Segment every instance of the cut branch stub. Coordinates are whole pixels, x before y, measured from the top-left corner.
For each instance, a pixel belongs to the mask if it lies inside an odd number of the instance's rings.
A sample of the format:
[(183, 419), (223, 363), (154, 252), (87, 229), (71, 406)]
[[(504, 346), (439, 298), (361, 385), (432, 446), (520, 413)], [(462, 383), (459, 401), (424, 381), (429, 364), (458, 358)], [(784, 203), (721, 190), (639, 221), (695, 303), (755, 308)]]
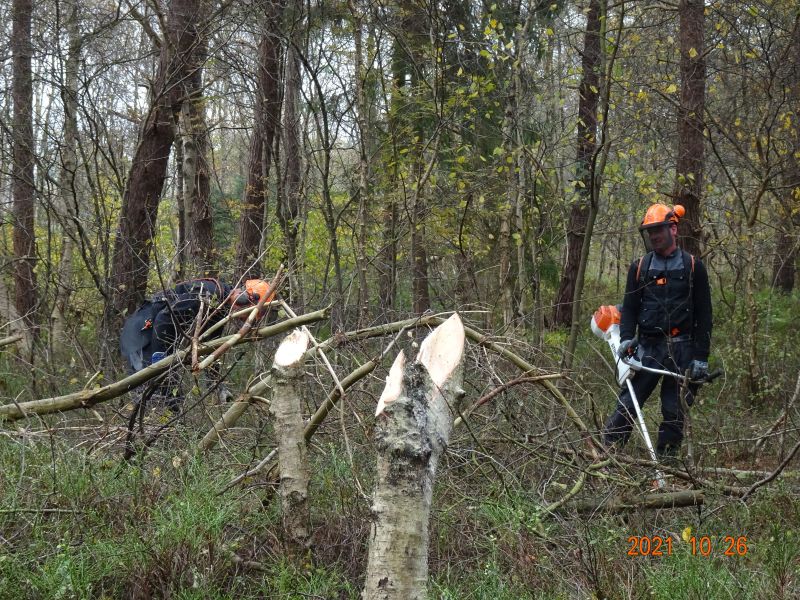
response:
[(401, 349), (395, 360), (386, 379), (386, 384), (377, 404), (375, 416), (377, 417), (383, 413), (386, 405), (396, 400), (402, 392), (403, 373), (405, 366), (405, 354)]
[(308, 334), (303, 330), (298, 328), (294, 330), (282, 341), (277, 350), (274, 359), (275, 366), (284, 368), (292, 366), (300, 360), (308, 348), (309, 340)]
[(465, 341), (465, 333), (463, 324), (458, 314), (454, 314), (438, 327), (428, 336), (423, 340), (416, 360), (426, 367), (434, 384), (440, 388), (462, 361)]
[(416, 360), (407, 366), (402, 352), (396, 359), (390, 371), (384, 391), (379, 401), (376, 432), (377, 460), (377, 482), (372, 509), (374, 515), (363, 598), (368, 600), (387, 599), (420, 600), (427, 597), (429, 522), (433, 486), (439, 459), (446, 447), (452, 427), (453, 415), (451, 409), (462, 397), (461, 383), (463, 375), (464, 331), (460, 318), (455, 314), (425, 339)]

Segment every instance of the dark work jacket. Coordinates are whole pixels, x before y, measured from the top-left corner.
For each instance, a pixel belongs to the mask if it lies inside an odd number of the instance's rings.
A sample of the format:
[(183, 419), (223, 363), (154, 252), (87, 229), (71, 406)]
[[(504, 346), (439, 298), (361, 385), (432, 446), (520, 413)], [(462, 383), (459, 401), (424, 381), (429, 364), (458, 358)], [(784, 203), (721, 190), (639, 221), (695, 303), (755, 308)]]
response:
[[(158, 292), (145, 302), (131, 315), (126, 319), (120, 337), (120, 352), (129, 364), (131, 373), (150, 365), (153, 352), (162, 352), (171, 353), (180, 342), (183, 333), (191, 333), (195, 319), (201, 307), (201, 298), (205, 307), (211, 311), (202, 330), (203, 332), (228, 315), (226, 310), (215, 310), (227, 297), (231, 290), (230, 286), (213, 279), (193, 279), (179, 284), (171, 289)], [(221, 329), (213, 337), (223, 334)]]
[(640, 264), (639, 260), (634, 261), (629, 268), (621, 314), (620, 333), (622, 340), (633, 339), (638, 334), (640, 338), (657, 337), (690, 336), (693, 341), (693, 359), (707, 361), (709, 357), (712, 327), (712, 310), (710, 288), (707, 271), (700, 259), (694, 259), (694, 274), (691, 273), (691, 255), (678, 249), (666, 258), (651, 253), (645, 256), (637, 279)]

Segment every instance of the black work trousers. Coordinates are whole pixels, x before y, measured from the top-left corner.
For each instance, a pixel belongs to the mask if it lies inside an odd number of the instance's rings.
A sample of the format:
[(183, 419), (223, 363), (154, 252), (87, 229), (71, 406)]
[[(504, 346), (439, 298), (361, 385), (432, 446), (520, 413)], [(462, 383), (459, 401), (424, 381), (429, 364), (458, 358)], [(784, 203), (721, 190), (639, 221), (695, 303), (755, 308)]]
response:
[[(658, 375), (643, 370), (635, 373), (631, 381), (636, 396), (641, 407), (661, 380), (661, 410), (663, 419), (659, 428), (656, 451), (659, 456), (667, 456), (676, 454), (683, 440), (684, 415), (680, 400), (680, 382), (674, 377)], [(664, 337), (657, 338), (642, 338), (639, 343), (639, 350), (638, 354), (643, 366), (684, 374), (693, 358), (693, 345), (691, 340), (672, 341)], [(626, 383), (619, 394), (616, 410), (608, 419), (603, 430), (603, 441), (608, 446), (625, 444), (630, 437), (636, 415), (631, 395)], [(690, 385), (686, 397), (689, 407), (693, 402), (698, 386)]]

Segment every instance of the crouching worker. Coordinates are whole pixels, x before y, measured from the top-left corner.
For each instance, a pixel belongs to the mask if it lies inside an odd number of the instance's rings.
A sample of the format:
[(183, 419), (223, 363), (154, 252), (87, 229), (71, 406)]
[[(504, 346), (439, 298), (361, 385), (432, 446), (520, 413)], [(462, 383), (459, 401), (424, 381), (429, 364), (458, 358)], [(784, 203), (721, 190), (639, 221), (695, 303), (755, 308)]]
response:
[[(180, 283), (173, 288), (156, 293), (127, 318), (123, 326), (120, 338), (120, 350), (129, 367), (129, 373), (134, 373), (170, 355), (188, 343), (195, 331), (195, 325), (198, 315), (203, 311), (201, 333), (206, 332), (236, 310), (256, 305), (262, 296), (269, 293), (268, 301), (273, 299), (274, 293), (269, 291), (270, 285), (267, 281), (259, 279), (248, 280), (241, 287), (234, 287), (211, 278), (199, 278)], [(173, 365), (159, 382), (151, 397), (155, 402), (162, 402), (171, 410), (176, 412), (184, 398), (180, 387), (181, 365)], [(223, 385), (218, 385), (218, 396), (223, 400), (229, 400), (232, 396)], [(210, 334), (209, 339), (217, 338), (223, 333), (224, 326)], [(219, 378), (219, 370), (211, 373)]]
[[(686, 211), (681, 205), (670, 208), (662, 204), (655, 204), (648, 209), (640, 228), (648, 253), (631, 264), (628, 272), (624, 299), (621, 310), (619, 358), (637, 357), (645, 367), (685, 374), (688, 368), (691, 380), (707, 378), (712, 326), (712, 307), (708, 275), (703, 262), (677, 247), (677, 223)], [(683, 438), (684, 416), (680, 398), (680, 386), (676, 378), (664, 375), (660, 391), (662, 421), (658, 433), (656, 453), (661, 461), (675, 462)], [(635, 411), (627, 385), (622, 387), (616, 409), (603, 428), (603, 443), (609, 447), (622, 447), (631, 435)], [(662, 379), (661, 375), (641, 370), (632, 377), (631, 384), (641, 406)], [(691, 406), (698, 386), (690, 384), (686, 400)]]

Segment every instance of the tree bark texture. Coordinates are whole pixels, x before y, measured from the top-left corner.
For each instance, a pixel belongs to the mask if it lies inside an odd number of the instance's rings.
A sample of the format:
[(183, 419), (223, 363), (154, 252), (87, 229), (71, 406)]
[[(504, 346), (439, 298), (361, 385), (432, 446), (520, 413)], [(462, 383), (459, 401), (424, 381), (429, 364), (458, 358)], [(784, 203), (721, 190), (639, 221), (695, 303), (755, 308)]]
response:
[(187, 81), (191, 76), (192, 58), (199, 40), (198, 27), (203, 5), (190, 0), (171, 0), (165, 34), (161, 49), (158, 68), (152, 91), (151, 108), (145, 119), (126, 183), (112, 261), (111, 302), (106, 317), (106, 326), (109, 332), (115, 332), (123, 315), (133, 312), (144, 298), (147, 286), (151, 250), (154, 239), (158, 209), (175, 132), (175, 120), (185, 98)]
[(238, 270), (243, 276), (264, 277), (259, 257), (260, 250), (263, 246), (262, 238), (265, 234), (265, 208), (269, 192), (268, 178), (273, 158), (273, 149), (281, 115), (281, 88), (282, 48), (280, 39), (281, 21), (285, 2), (268, 2), (264, 18), (263, 32), (259, 45), (256, 97), (254, 104), (254, 125), (250, 146), (247, 183), (244, 191), (242, 210), (240, 219), (236, 262)]
[(187, 266), (189, 259), (188, 237), (186, 224), (187, 214), (190, 210), (186, 205), (185, 194), (185, 180), (184, 167), (185, 163), (183, 135), (177, 135), (174, 142), (175, 174), (176, 181), (175, 190), (175, 195), (177, 214), (177, 261), (175, 277), (176, 281), (181, 281), (186, 278)]
[(58, 345), (64, 341), (67, 318), (67, 310), (73, 286), (74, 239), (78, 236), (73, 220), (78, 218), (79, 193), (77, 189), (78, 181), (78, 159), (77, 155), (78, 133), (77, 111), (78, 107), (79, 66), (82, 43), (80, 32), (79, 0), (73, 0), (70, 4), (66, 27), (69, 43), (68, 51), (64, 67), (64, 81), (60, 91), (64, 113), (64, 123), (59, 180), (59, 195), (63, 240), (57, 276), (56, 295), (51, 315), (52, 326), (51, 333), (51, 340)]
[[(185, 132), (184, 141), (184, 198), (186, 214), (186, 229), (192, 276), (216, 277), (218, 271), (213, 243), (213, 220), (210, 202), (210, 167), (208, 159), (209, 141), (203, 90), (203, 66), (207, 59), (207, 40), (202, 36), (195, 43), (186, 84), (187, 88), (185, 101), (181, 105), (181, 116)], [(199, 5), (205, 8), (200, 23), (206, 19), (207, 0), (203, 0)]]
[[(359, 286), (358, 321), (359, 327), (364, 325), (369, 321), (370, 303), (367, 274), (368, 266), (367, 241), (368, 229), (368, 217), (372, 207), (370, 160), (371, 149), (369, 128), (371, 127), (371, 104), (367, 102), (366, 88), (373, 79), (368, 77), (365, 65), (365, 55), (363, 42), (364, 8), (358, 0), (349, 0), (349, 6), (353, 21), (354, 43), (355, 99), (356, 120), (358, 127), (359, 166), (358, 171), (358, 203), (356, 256)], [(368, 60), (373, 49), (372, 44), (368, 44)]]
[(433, 488), (439, 460), (447, 445), (454, 417), (451, 407), (456, 407), (463, 394), (461, 389), (465, 335), (460, 318), (455, 314), (423, 341), (417, 359), (406, 367), (403, 352), (398, 355), (387, 379), (387, 384), (379, 401), (376, 430), (377, 462), (377, 482), (372, 508), (374, 519), (370, 536), (368, 562), (363, 597), (368, 600), (421, 600), (427, 597), (429, 524)]
[(678, 127), (675, 202), (686, 207), (686, 216), (679, 224), (679, 237), (684, 250), (696, 255), (700, 254), (702, 246), (702, 235), (700, 219), (705, 159), (704, 155), (705, 143), (704, 131), (705, 89), (706, 70), (704, 52), (705, 0), (680, 0), (678, 9), (680, 21), (680, 49), (681, 97), (678, 115)]
[(787, 146), (788, 150), (783, 174), (784, 186), (783, 199), (779, 206), (778, 224), (778, 237), (773, 267), (773, 283), (776, 288), (785, 293), (791, 293), (795, 285), (796, 265), (800, 243), (797, 233), (800, 229), (800, 13), (795, 20), (790, 42), (789, 63), (785, 85), (789, 101), (788, 106)]
[(284, 151), (282, 191), (277, 208), (277, 217), (282, 229), (286, 262), (288, 266), (290, 304), (299, 306), (302, 311), (303, 304), (302, 279), (300, 275), (302, 268), (298, 245), (301, 221), (302, 167), (300, 148), (300, 113), (299, 108), (301, 81), (299, 47), (301, 41), (302, 5), (298, 0), (294, 0), (292, 7), (288, 12), (290, 19), (290, 42), (286, 55), (284, 95), (283, 102), (282, 139)]
[(308, 499), (309, 473), (302, 408), (305, 385), (304, 357), (309, 343), (309, 336), (301, 329), (296, 329), (281, 343), (276, 352), (272, 368), (272, 396), (270, 411), (274, 418), (274, 428), (277, 439), (280, 480), (279, 494), (281, 502), (284, 531), (293, 545), (303, 548), (308, 545), (310, 533), (310, 519)]
[(31, 66), (33, 50), (31, 39), (31, 26), (33, 6), (31, 0), (14, 0), (12, 4), (12, 35), (11, 39), (13, 116), (12, 127), (13, 160), (12, 177), (14, 275), (16, 312), (23, 320), (25, 326), (30, 329), (30, 337), (35, 339), (37, 286), (34, 270), (36, 257), (34, 219), (35, 212), (34, 149), (32, 103), (32, 75)]
[(599, 72), (601, 61), (601, 13), (600, 0), (590, 0), (582, 57), (582, 77), (579, 89), (579, 106), (577, 130), (577, 141), (576, 190), (578, 197), (571, 208), (567, 232), (566, 260), (560, 283), (555, 306), (554, 323), (558, 325), (567, 326), (572, 323), (572, 306), (580, 263), (584, 238), (591, 208), (593, 181), (592, 161), (597, 145), (597, 114), (599, 98)]

